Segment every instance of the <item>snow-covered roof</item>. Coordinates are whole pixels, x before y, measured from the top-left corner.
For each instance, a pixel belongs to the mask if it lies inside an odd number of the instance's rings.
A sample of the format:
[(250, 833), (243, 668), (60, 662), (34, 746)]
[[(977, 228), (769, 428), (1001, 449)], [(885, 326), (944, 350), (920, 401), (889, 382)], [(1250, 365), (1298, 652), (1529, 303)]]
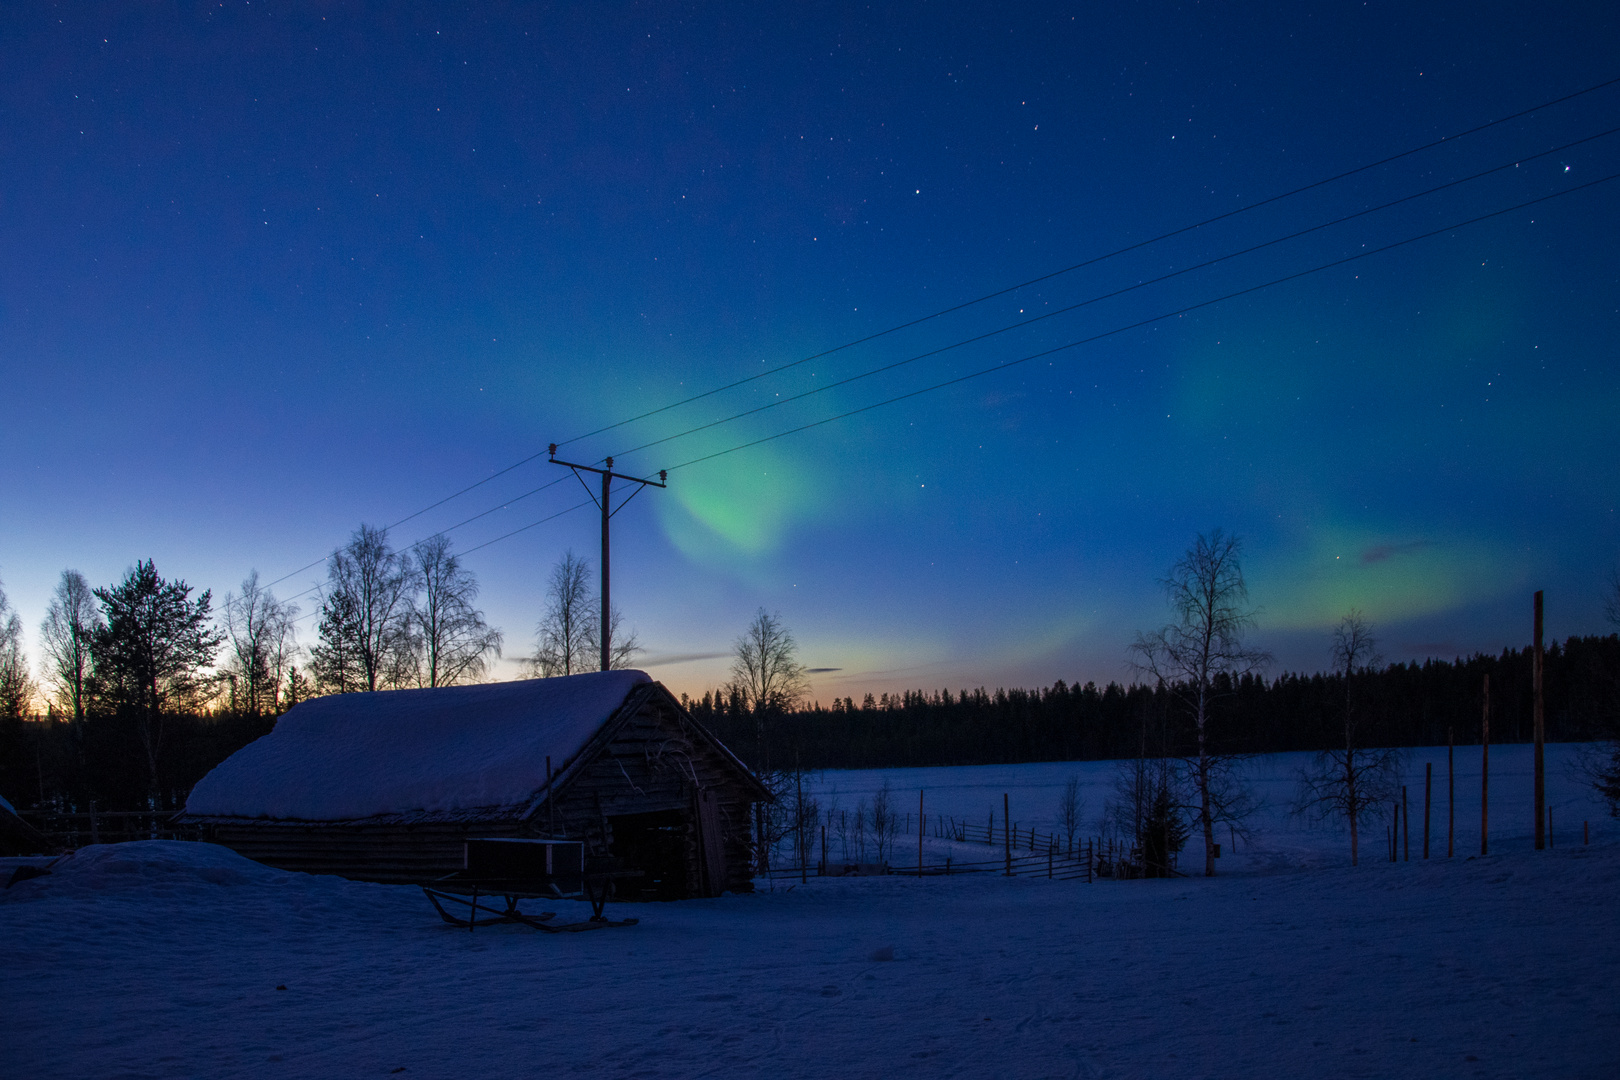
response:
[(558, 771), (578, 753), (635, 687), (652, 681), (641, 671), (608, 671), (564, 677), (454, 687), (337, 695), (308, 700), (285, 713), (270, 733), (236, 753), (205, 776), (192, 791), (186, 807), (187, 814), (324, 821), (352, 820), (386, 814), (457, 811), (524, 804), (545, 784), (547, 755)]

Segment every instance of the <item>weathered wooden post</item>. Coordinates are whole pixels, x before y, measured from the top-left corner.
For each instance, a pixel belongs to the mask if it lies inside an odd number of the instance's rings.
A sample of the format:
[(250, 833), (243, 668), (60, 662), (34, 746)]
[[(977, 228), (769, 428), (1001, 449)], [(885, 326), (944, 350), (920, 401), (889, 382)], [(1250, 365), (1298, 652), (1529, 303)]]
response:
[(796, 802), (797, 834), (797, 845), (799, 849), (801, 868), (801, 884), (807, 883), (807, 854), (805, 837), (804, 806), (802, 791), (802, 772), (799, 768), (797, 755), (795, 755)]
[(1407, 786), (1403, 784), (1401, 800), (1402, 812), (1402, 835), (1404, 843), (1404, 861), (1410, 861), (1410, 836)]
[(1012, 876), (1012, 866), (1011, 855), (1012, 845), (1010, 828), (1010, 804), (1008, 794), (1004, 792), (1004, 844), (1005, 866), (1005, 876)]
[(1454, 800), (1454, 729), (1448, 725), (1448, 842), (1447, 855), (1449, 859), (1454, 856), (1454, 850), (1455, 811)]
[(1488, 794), (1490, 693), (1489, 676), (1487, 672), (1484, 676), (1483, 689), (1482, 737), (1481, 813), (1481, 831), (1480, 852), (1482, 856), (1488, 854)]
[(1432, 772), (1432, 762), (1425, 762), (1425, 784), (1424, 815), (1422, 839), (1422, 859), (1427, 860), (1430, 854), (1430, 815)]
[(1534, 845), (1536, 850), (1542, 850), (1545, 845), (1542, 811), (1545, 801), (1544, 734), (1543, 653), (1543, 592), (1539, 590), (1534, 593), (1533, 701), (1534, 774), (1533, 793), (1535, 808), (1535, 826)]

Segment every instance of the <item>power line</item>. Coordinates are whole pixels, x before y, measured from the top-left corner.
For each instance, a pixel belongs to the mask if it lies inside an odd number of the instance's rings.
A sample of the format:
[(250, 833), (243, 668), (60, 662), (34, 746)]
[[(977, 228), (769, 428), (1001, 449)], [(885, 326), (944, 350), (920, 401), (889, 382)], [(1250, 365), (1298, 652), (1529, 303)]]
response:
[[(1165, 232), (1156, 236), (980, 296), (776, 367), (714, 388), (562, 441), (556, 445), (564, 446), (715, 395), (824, 357), (882, 338), (1031, 286), (1207, 226), (1404, 159), (1456, 140), (1473, 135), (1620, 83), (1620, 77), (1615, 77), (1518, 111), (1386, 157), (1200, 221)], [(545, 451), (537, 451), (386, 526), (385, 531), (416, 518), (544, 456)], [(266, 588), (277, 584), (326, 562), (323, 556), (266, 584)], [(981, 338), (976, 338), (947, 348), (959, 346)], [(300, 596), (314, 590), (305, 590)], [(658, 444), (650, 443), (641, 448)]]
[[(747, 442), (671, 466), (667, 471), (672, 472), (857, 415), (1011, 368), (1033, 360), (1056, 354), (1282, 284), (1341, 266), (1619, 179), (1619, 172), (1573, 187), (1529, 200), (1293, 273), (1070, 342), (972, 372)], [(467, 549), (462, 555), (482, 549), (594, 503), (583, 502)], [(486, 511), (451, 528), (486, 515), (493, 511)], [(531, 494), (559, 482), (554, 481), (525, 494)]]
[[(1292, 197), (1403, 159), (1455, 140), (1472, 135), (1619, 83), (1620, 76), (1520, 111), (1305, 185), (1082, 261), (888, 328), (883, 330), (602, 427), (556, 444), (564, 446), (711, 396), (922, 324), (1028, 287)], [(539, 454), (525, 459), (530, 462)]]
[[(459, 554), (463, 556), (506, 539), (553, 520), (588, 506), (594, 505), (593, 501), (587, 501), (576, 504), (549, 516), (528, 524), (512, 531), (460, 552)], [(318, 586), (315, 586), (286, 598), (290, 601), (318, 590)], [(425, 538), (419, 541), (402, 550), (402, 552), (413, 550), (418, 547), (429, 538)], [(300, 616), (294, 621), (298, 622), (310, 617), (318, 613), (318, 609)], [(542, 487), (548, 487), (552, 486), (550, 483)], [(440, 535), (436, 533), (434, 535)]]
[(1369, 257), (1618, 179), (1620, 172), (1596, 180), (1469, 219), (1269, 281), (1129, 324), (919, 389), (741, 444), (732, 448), (701, 456), (667, 468), (672, 472), (797, 433), (987, 375), (1171, 318)]
[(1406, 196), (1195, 264), (980, 334), (856, 374), (797, 394), (775, 399), (762, 405), (618, 452), (615, 456), (621, 457), (660, 445), (752, 415), (816, 395), (932, 357), (1075, 311), (1081, 308), (1277, 245), (1501, 172), (1515, 168), (1521, 163), (1552, 155), (1620, 132), (1620, 127), (1611, 129)]

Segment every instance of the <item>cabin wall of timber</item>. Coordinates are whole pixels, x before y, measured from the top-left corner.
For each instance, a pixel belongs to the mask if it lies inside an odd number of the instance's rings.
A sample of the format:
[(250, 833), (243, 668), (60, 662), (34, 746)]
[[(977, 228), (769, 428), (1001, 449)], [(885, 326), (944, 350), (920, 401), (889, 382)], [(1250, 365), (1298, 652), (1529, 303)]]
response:
[(684, 712), (661, 692), (644, 694), (639, 708), (559, 785), (555, 808), (543, 800), (525, 820), (519, 808), (504, 808), (488, 819), (469, 816), (455, 821), (373, 824), (217, 819), (205, 825), (205, 838), (276, 868), (383, 882), (423, 882), (462, 869), (467, 837), (546, 836), (584, 840), (591, 854), (608, 853), (613, 842), (611, 818), (660, 811), (678, 811), (686, 828), (687, 894), (700, 897), (706, 892), (695, 800), (697, 789), (713, 792), (722, 828), (726, 878), (720, 888), (743, 893), (752, 890), (753, 854), (750, 824), (754, 794), (735, 762), (711, 744)]
[[(722, 826), (727, 878), (720, 888), (743, 893), (752, 889), (751, 796), (734, 763), (702, 736), (682, 711), (653, 694), (630, 716), (601, 751), (584, 763), (558, 792), (555, 811), (556, 836), (584, 840), (592, 853), (607, 853), (613, 841), (611, 820), (617, 816), (665, 811), (679, 812), (686, 831), (687, 892), (694, 896), (704, 895), (702, 856), (695, 805), (696, 790), (714, 792)], [(543, 801), (530, 821), (536, 833), (549, 829), (553, 809)]]
[(341, 875), (353, 879), (396, 883), (429, 881), (463, 868), (465, 840), (469, 837), (525, 836), (528, 832), (520, 820), (510, 817), (502, 819), (440, 823), (373, 825), (346, 825), (341, 823), (225, 822), (205, 826), (204, 839), (227, 847), (248, 858), (283, 870)]

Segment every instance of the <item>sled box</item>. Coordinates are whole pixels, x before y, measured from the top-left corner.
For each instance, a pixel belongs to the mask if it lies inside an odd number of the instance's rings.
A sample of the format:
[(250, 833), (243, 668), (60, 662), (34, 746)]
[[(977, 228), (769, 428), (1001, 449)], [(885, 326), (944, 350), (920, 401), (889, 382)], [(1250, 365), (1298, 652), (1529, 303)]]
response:
[(465, 869), (469, 877), (507, 880), (528, 880), (553, 886), (565, 894), (583, 890), (583, 843), (578, 841), (508, 838), (466, 839)]

